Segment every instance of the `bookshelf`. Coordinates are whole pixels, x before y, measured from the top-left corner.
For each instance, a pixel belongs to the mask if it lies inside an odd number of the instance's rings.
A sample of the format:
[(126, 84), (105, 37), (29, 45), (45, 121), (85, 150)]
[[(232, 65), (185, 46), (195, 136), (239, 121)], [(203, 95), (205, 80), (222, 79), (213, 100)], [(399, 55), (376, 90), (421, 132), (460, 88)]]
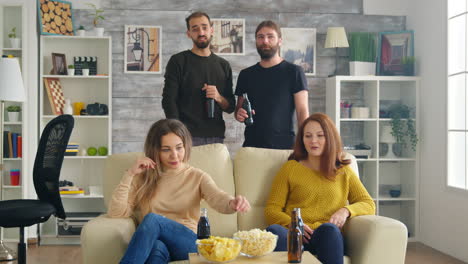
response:
[[(77, 213), (101, 213), (105, 211), (103, 194), (94, 190), (102, 188), (102, 177), (107, 156), (90, 156), (82, 154), (89, 147), (106, 147), (110, 156), (112, 152), (112, 55), (111, 49), (112, 41), (111, 37), (47, 36), (40, 36), (40, 78), (41, 78), (39, 99), (40, 103), (40, 128), (43, 129), (47, 123), (58, 115), (53, 110), (45, 83), (48, 78), (58, 78), (63, 91), (64, 97), (73, 103), (80, 102), (84, 103), (84, 110), (88, 104), (98, 103), (107, 105), (109, 114), (101, 115), (78, 115), (74, 112), (75, 126), (70, 139), (70, 143), (77, 143), (79, 147), (77, 156), (65, 156), (61, 172), (60, 180), (65, 180), (73, 182), (75, 187), (84, 188), (84, 194), (76, 195), (62, 195), (62, 201), (67, 215)], [(97, 56), (97, 75), (84, 76), (80, 75), (50, 75), (53, 66), (51, 53), (65, 54), (67, 65), (74, 64), (74, 56)], [(57, 219), (53, 217), (41, 225), (41, 237), (44, 244), (79, 244), (79, 236), (62, 236), (59, 231)]]

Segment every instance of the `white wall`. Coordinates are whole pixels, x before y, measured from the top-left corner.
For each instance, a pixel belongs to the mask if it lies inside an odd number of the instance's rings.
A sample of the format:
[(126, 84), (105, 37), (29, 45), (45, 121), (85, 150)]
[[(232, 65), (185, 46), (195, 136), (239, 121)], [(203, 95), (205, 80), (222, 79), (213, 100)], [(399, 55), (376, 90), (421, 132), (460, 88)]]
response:
[(408, 6), (410, 1), (406, 0), (391, 0), (393, 1), (385, 0), (363, 0), (363, 8), (364, 14), (369, 15), (386, 15), (403, 16), (408, 15)]
[(413, 0), (409, 5), (409, 14), (407, 18), (407, 28), (415, 30), (415, 49), (419, 75), (422, 77), (420, 99), (421, 113), (421, 144), (420, 207), (420, 238), (421, 242), (464, 261), (468, 263), (468, 252), (467, 248), (468, 240), (468, 192), (446, 188), (446, 98), (447, 30), (446, 1), (434, 0)]

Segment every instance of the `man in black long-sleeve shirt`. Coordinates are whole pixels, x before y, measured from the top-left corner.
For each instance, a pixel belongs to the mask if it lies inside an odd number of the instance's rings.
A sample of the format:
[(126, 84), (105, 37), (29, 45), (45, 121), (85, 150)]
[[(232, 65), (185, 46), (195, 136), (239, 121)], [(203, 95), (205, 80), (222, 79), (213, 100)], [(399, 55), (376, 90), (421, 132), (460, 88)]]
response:
[[(187, 36), (193, 40), (193, 49), (181, 52), (172, 56), (167, 64), (165, 76), (162, 104), (166, 117), (178, 119), (186, 125), (192, 134), (194, 146), (213, 143), (223, 143), (225, 128), (222, 112), (233, 113), (235, 106), (235, 100), (232, 88), (232, 71), (228, 61), (210, 52), (210, 44), (213, 34), (213, 30), (209, 16), (201, 12), (195, 12), (186, 18), (187, 30)], [(214, 118), (208, 118), (207, 103), (208, 98), (214, 99), (215, 103)]]

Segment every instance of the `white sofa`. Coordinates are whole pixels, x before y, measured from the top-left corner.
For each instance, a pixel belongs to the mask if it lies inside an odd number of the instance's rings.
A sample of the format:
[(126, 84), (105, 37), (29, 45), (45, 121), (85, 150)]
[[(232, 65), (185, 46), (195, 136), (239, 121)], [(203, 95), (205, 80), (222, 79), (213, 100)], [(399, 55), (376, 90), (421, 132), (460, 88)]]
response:
[[(240, 148), (232, 162), (227, 147), (221, 144), (193, 147), (190, 164), (207, 172), (212, 176), (219, 187), (231, 194), (240, 194), (246, 196), (252, 207), (250, 212), (243, 214), (222, 215), (209, 208), (209, 217), (213, 235), (225, 236), (229, 237), (238, 230), (249, 230), (253, 228), (266, 228), (267, 224), (264, 219), (263, 210), (274, 176), (290, 154), (290, 150), (276, 150), (253, 148)], [(404, 263), (407, 243), (407, 229), (405, 225), (394, 219), (374, 215), (355, 217), (349, 220), (343, 229), (346, 242), (346, 250), (345, 263), (370, 264), (393, 264)], [(125, 251), (135, 229), (135, 223), (131, 218), (113, 219), (102, 215), (86, 223), (81, 234), (81, 242), (83, 253), (83, 262), (87, 264), (111, 264), (118, 263)], [(113, 190), (119, 182), (124, 172), (143, 153), (125, 153), (108, 156), (104, 179), (104, 199), (107, 206)], [(353, 157), (352, 165), (357, 173), (357, 165)], [(188, 263), (187, 260), (179, 263)]]

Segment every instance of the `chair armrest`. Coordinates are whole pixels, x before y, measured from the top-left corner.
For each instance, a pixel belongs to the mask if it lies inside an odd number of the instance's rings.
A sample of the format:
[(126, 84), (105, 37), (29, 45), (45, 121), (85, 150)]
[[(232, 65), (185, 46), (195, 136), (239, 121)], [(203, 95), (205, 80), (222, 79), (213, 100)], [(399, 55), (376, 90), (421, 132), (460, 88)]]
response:
[(376, 263), (383, 264), (390, 264), (405, 263), (405, 258), (408, 232), (406, 226), (400, 221), (387, 217), (372, 215), (353, 217), (346, 224), (344, 228), (344, 234), (346, 249), (346, 253), (351, 259), (351, 263), (370, 264)]
[(83, 254), (83, 264), (110, 264), (119, 263), (128, 246), (130, 240), (135, 230), (135, 222), (130, 218), (110, 218), (104, 215), (98, 217), (91, 220), (84, 225), (81, 234), (81, 246)]

